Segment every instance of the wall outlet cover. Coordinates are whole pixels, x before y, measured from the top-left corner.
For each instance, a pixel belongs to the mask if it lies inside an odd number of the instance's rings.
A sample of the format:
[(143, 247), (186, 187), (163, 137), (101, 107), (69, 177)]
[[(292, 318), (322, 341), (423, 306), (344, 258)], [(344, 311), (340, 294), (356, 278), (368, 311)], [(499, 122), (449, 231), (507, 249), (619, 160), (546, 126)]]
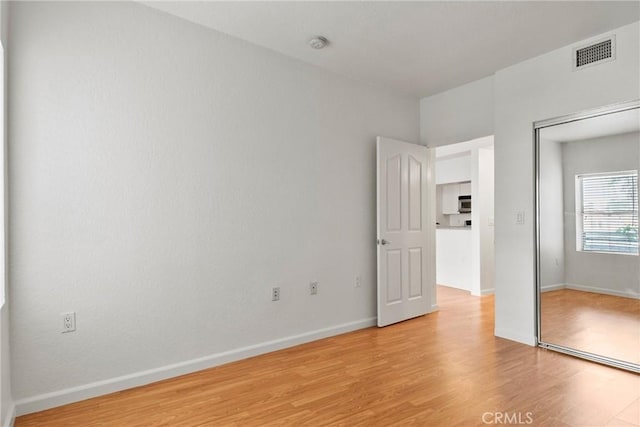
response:
[(63, 322), (62, 327), (62, 333), (74, 332), (76, 329), (76, 313), (74, 312), (69, 312), (65, 313), (62, 313), (62, 318)]

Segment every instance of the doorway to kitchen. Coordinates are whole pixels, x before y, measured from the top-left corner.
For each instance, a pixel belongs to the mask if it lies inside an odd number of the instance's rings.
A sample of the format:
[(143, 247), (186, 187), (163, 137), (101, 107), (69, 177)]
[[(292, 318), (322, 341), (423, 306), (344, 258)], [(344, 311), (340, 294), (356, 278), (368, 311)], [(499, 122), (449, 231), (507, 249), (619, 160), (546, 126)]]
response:
[(494, 226), (494, 152), (493, 135), (481, 138), (436, 148), (436, 281), (438, 288), (445, 287), (461, 289), (475, 296), (494, 294), (495, 271)]

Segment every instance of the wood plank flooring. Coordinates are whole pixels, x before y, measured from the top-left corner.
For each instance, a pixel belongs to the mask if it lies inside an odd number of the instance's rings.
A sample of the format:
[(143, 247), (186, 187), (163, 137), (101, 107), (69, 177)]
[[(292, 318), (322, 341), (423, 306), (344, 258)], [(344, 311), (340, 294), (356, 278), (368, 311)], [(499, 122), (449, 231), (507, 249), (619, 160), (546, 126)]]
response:
[(640, 364), (640, 300), (569, 289), (563, 289), (542, 293), (541, 305), (542, 321), (542, 339), (546, 342), (565, 346), (634, 363)]
[(640, 425), (640, 376), (545, 350), (493, 337), (493, 297), (472, 297), (464, 291), (439, 286), (439, 312), (381, 329), (370, 328), (264, 355), (145, 386), (21, 417), (16, 420), (16, 426), (263, 426), (267, 425), (346, 426), (465, 426), (526, 424), (537, 426), (617, 426)]

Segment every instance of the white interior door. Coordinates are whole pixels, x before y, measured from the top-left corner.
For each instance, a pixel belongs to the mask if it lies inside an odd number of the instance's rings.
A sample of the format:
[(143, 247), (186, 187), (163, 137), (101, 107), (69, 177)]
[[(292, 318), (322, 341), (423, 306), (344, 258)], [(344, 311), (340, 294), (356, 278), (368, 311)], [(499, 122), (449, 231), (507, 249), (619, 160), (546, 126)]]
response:
[(435, 292), (435, 185), (433, 175), (433, 152), (426, 147), (386, 138), (377, 137), (377, 202), (378, 316), (378, 326), (384, 326), (425, 314), (431, 311), (432, 292)]

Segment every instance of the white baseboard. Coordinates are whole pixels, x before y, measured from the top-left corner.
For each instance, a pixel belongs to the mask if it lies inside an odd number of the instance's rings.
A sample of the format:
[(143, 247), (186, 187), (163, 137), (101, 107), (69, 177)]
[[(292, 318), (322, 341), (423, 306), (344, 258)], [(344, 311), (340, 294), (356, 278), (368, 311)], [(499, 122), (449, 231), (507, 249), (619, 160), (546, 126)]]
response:
[(431, 308), (431, 312), (435, 312), (439, 310), (439, 308), (438, 304), (432, 304)]
[(564, 288), (575, 290), (616, 296), (636, 299), (640, 299), (640, 294), (630, 291), (625, 292), (625, 291), (616, 290), (605, 288), (601, 288), (582, 285), (572, 284), (567, 283)]
[(495, 293), (495, 288), (488, 288), (490, 289), (485, 289), (481, 290), (481, 295), (490, 295)]
[(494, 335), (497, 337), (506, 339), (528, 345), (535, 346), (537, 341), (535, 335), (524, 335), (518, 332), (513, 331), (505, 329), (500, 329), (496, 328), (494, 331)]
[(16, 408), (13, 402), (10, 406), (6, 416), (4, 420), (3, 421), (3, 427), (13, 427), (14, 425), (16, 413)]
[(438, 283), (437, 286), (441, 286), (451, 288), (457, 289), (465, 291), (470, 292), (470, 289), (467, 287), (455, 285), (445, 284)]
[(236, 349), (157, 368), (79, 386), (16, 400), (15, 405), (15, 413), (19, 416), (107, 394), (140, 386), (232, 362), (328, 337), (333, 336), (376, 325), (376, 318), (367, 318), (321, 329)]
[(586, 292), (596, 293), (615, 296), (637, 299), (640, 299), (640, 293), (636, 293), (631, 291), (623, 291), (604, 288), (595, 287), (583, 285), (573, 284), (568, 283), (566, 284), (558, 284), (546, 285), (541, 287), (541, 292), (545, 292), (563, 289), (568, 289)]
[(558, 283), (560, 284), (554, 284), (541, 286), (541, 292), (545, 292), (559, 290), (567, 288), (565, 287), (567, 286), (563, 283)]

